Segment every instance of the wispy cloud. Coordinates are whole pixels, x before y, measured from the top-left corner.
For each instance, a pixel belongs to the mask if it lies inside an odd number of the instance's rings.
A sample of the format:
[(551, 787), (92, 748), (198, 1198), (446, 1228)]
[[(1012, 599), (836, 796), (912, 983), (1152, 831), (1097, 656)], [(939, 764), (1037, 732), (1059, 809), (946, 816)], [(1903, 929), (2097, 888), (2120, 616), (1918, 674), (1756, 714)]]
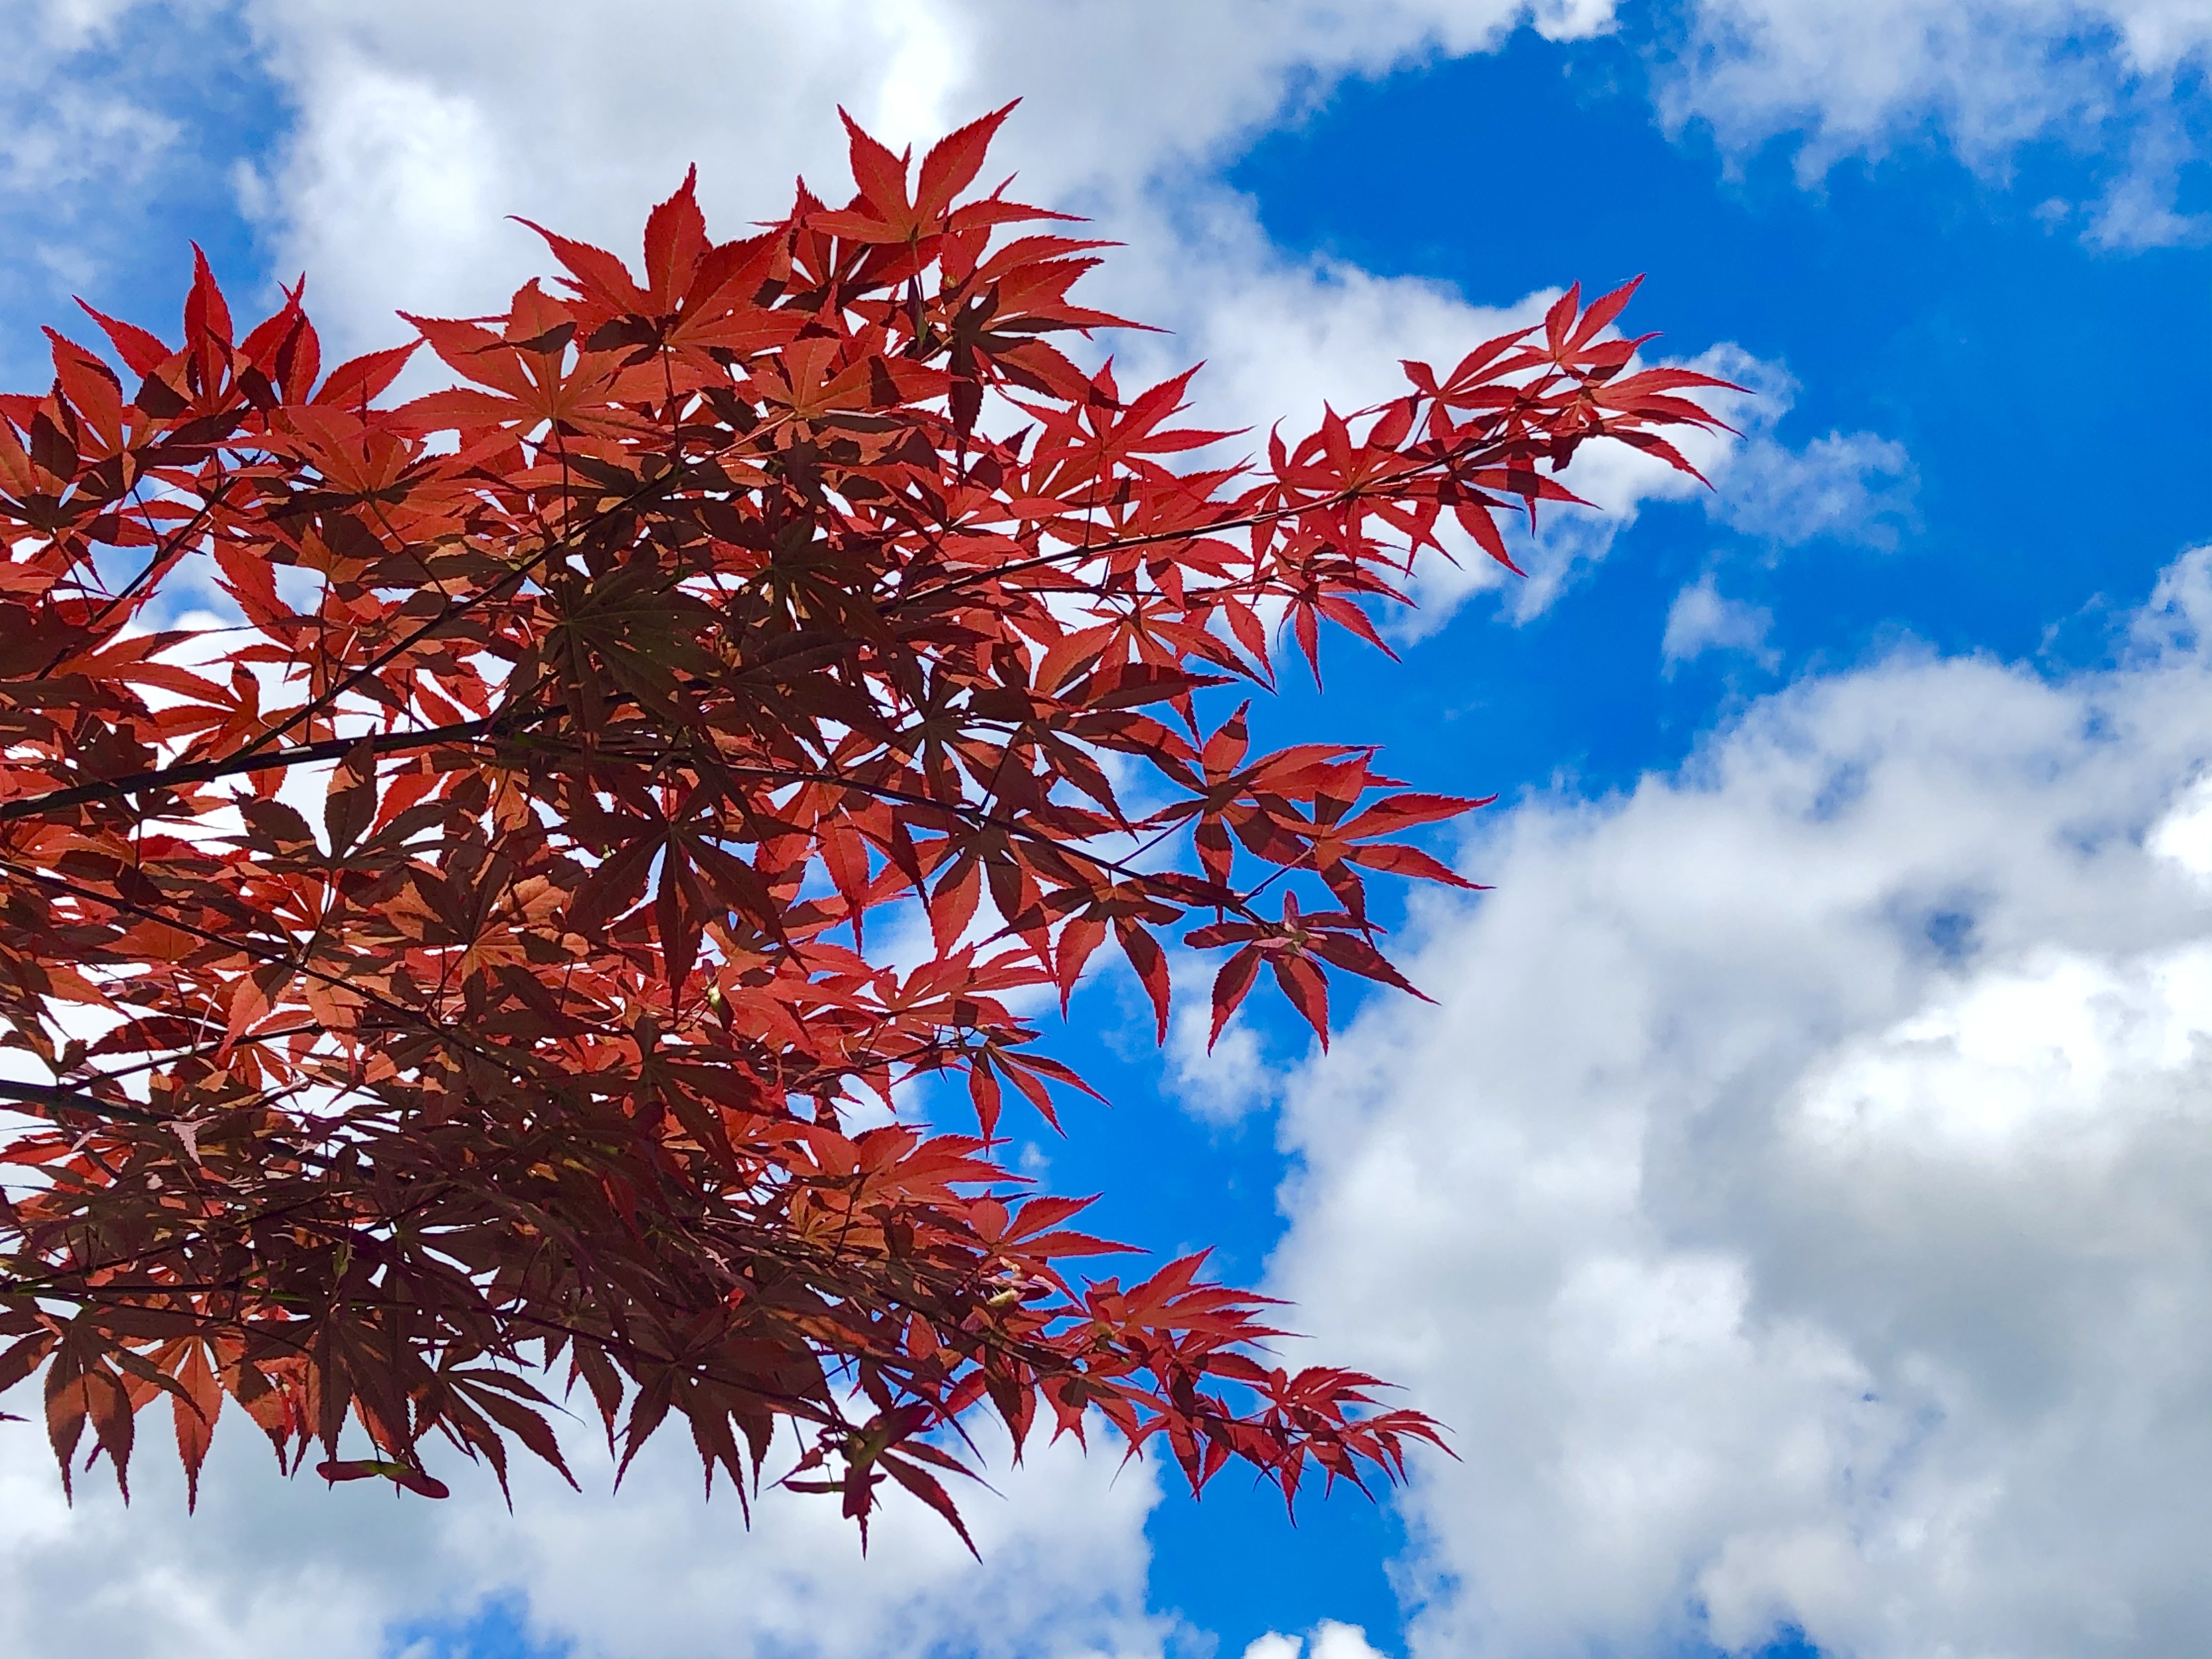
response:
[(1779, 664), (1779, 655), (1765, 645), (1773, 618), (1768, 610), (1723, 597), (1717, 589), (1715, 574), (1709, 571), (1697, 582), (1682, 588), (1668, 608), (1662, 647), (1662, 662), (1670, 676), (1680, 665), (1708, 652), (1726, 651), (1748, 653), (1762, 666), (1770, 670)]
[(1824, 538), (1889, 549), (1915, 524), (1916, 470), (1902, 443), (1864, 431), (1848, 434), (1832, 432), (1794, 450), (1762, 434), (1742, 444), (1729, 459), (1723, 487), (1706, 500), (1711, 516), (1731, 528), (1778, 546), (1794, 546)]
[(2203, 154), (2177, 113), (2191, 108), (2203, 125), (2204, 74), (2212, 56), (2212, 12), (2194, 0), (1699, 0), (1670, 21), (1671, 47), (1658, 55), (1656, 85), (1662, 118), (1675, 127), (1700, 124), (1735, 156), (1777, 139), (1794, 147), (1799, 177), (1812, 185), (1845, 156), (1878, 156), (1936, 137), (1973, 167), (2002, 174), (2021, 144), (2049, 137), (2100, 158), (2107, 193), (2088, 213), (2087, 236), (2103, 246), (2136, 248), (2202, 240), (2203, 226), (2174, 207), (2180, 164)]

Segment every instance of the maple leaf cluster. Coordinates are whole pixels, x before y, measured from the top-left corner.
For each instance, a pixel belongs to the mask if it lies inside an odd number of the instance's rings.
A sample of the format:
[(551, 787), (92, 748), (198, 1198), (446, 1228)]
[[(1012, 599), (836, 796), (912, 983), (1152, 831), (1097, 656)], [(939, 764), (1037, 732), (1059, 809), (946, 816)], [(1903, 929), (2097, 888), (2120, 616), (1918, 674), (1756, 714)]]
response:
[[(165, 1399), (192, 1488), (226, 1401), (260, 1425), (283, 1465), (443, 1494), (425, 1452), (441, 1443), (506, 1475), (517, 1448), (567, 1473), (546, 1391), (582, 1383), (624, 1466), (672, 1414), (744, 1498), (782, 1426), (799, 1436), (785, 1486), (834, 1492), (863, 1528), (888, 1479), (960, 1523), (946, 1489), (971, 1409), (1081, 1436), (1094, 1413), (1136, 1448), (1164, 1442), (1196, 1487), (1239, 1458), (1293, 1498), (1310, 1474), (1364, 1481), (1438, 1431), (1355, 1372), (1272, 1365), (1264, 1299), (1211, 1282), (1192, 1256), (1128, 1285), (1072, 1267), (1116, 1247), (1069, 1226), (1086, 1200), (1034, 1194), (998, 1160), (1008, 1089), (1050, 1121), (1080, 1079), (1041, 1050), (1028, 1008), (1066, 1000), (1109, 940), (1168, 1022), (1167, 936), (1216, 953), (1215, 1034), (1265, 968), (1325, 1041), (1329, 970), (1403, 985), (1377, 947), (1368, 872), (1468, 884), (1401, 836), (1479, 803), (1400, 788), (1364, 745), (1311, 743), (1258, 754), (1224, 686), (1269, 690), (1285, 635), (1317, 675), (1323, 623), (1381, 645), (1371, 618), (1451, 522), (1507, 564), (1498, 515), (1571, 497), (1558, 476), (1585, 442), (1626, 441), (1686, 468), (1662, 429), (1717, 424), (1682, 392), (1717, 383), (1681, 369), (1632, 370), (1620, 291), (1477, 348), (1447, 374), (1410, 363), (1405, 395), (1231, 465), (1177, 467), (1224, 434), (1177, 427), (1188, 375), (1130, 394), (1054, 343), (1118, 324), (1069, 298), (1098, 245), (1049, 228), (1061, 216), (971, 189), (1004, 110), (943, 140), (918, 167), (853, 128), (854, 198), (834, 210), (808, 193), (761, 234), (712, 241), (689, 180), (647, 221), (642, 267), (544, 231), (562, 273), (489, 319), (410, 319), (416, 340), (325, 370), (300, 292), (242, 336), (202, 258), (175, 343), (94, 311), (104, 351), (52, 334), (52, 388), (0, 403), (0, 1008), (15, 1080), (0, 1084), (0, 1388), (39, 1375), (62, 1478), (103, 1456), (125, 1480), (139, 1411)], [(933, 1133), (897, 1107), (915, 1079), (965, 1086), (976, 1132)], [(242, 621), (173, 632), (152, 625), (213, 579)], [(452, 384), (404, 402), (387, 394), (424, 347)]]

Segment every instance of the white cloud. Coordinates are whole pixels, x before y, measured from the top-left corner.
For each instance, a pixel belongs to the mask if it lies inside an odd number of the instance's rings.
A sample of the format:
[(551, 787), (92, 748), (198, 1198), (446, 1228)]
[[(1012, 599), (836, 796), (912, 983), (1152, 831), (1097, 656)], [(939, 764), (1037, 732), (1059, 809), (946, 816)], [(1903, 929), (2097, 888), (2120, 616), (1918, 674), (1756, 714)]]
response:
[(1780, 659), (1765, 645), (1772, 621), (1771, 611), (1718, 593), (1714, 574), (1709, 571), (1696, 582), (1681, 589), (1668, 610), (1662, 646), (1662, 657), (1668, 672), (1711, 650), (1747, 652), (1764, 667), (1773, 668)]
[(81, 187), (94, 182), (112, 190), (139, 182), (186, 130), (183, 118), (153, 103), (180, 89), (168, 76), (180, 65), (143, 62), (144, 46), (206, 47), (203, 73), (228, 69), (224, 53), (206, 39), (220, 0), (179, 0), (151, 18), (143, 0), (9, 0), (0, 9), (9, 30), (9, 51), (0, 61), (0, 189), (35, 198), (41, 208), (70, 207)]
[(1662, 83), (1661, 110), (1671, 120), (1702, 119), (1725, 142), (1741, 146), (1800, 130), (1808, 134), (1802, 170), (1814, 175), (1839, 155), (1866, 149), (1878, 153), (1919, 122), (1940, 120), (1966, 154), (1984, 157), (2063, 121), (2090, 119), (2102, 113), (2111, 94), (2098, 66), (2061, 54), (2060, 43), (2100, 9), (2045, 0), (2005, 4), (1945, 0), (1699, 0), (1683, 53)]
[(2146, 842), (2148, 849), (2204, 881), (2212, 882), (2212, 778), (2199, 780), (2161, 819)]
[(652, 1444), (613, 1496), (603, 1448), (569, 1437), (584, 1496), (533, 1469), (520, 1472), (511, 1516), (483, 1471), (453, 1479), (457, 1496), (440, 1504), (275, 1475), (257, 1431), (232, 1413), (223, 1422), (195, 1517), (183, 1516), (181, 1479), (159, 1455), (165, 1430), (149, 1415), (132, 1506), (121, 1505), (96, 1469), (81, 1480), (76, 1508), (64, 1506), (40, 1431), (30, 1424), (0, 1425), (0, 1651), (27, 1659), (124, 1659), (313, 1652), (331, 1659), (383, 1659), (392, 1630), (457, 1625), (495, 1600), (515, 1609), (534, 1639), (579, 1659), (664, 1659), (667, 1654), (868, 1656), (957, 1651), (988, 1659), (1158, 1659), (1171, 1626), (1145, 1610), (1146, 1518), (1160, 1495), (1152, 1464), (1121, 1468), (1110, 1437), (1084, 1458), (1070, 1443), (1034, 1447), (1025, 1465), (1007, 1472), (1002, 1443), (992, 1452), (1002, 1498), (975, 1486), (959, 1495), (985, 1560), (976, 1565), (943, 1522), (901, 1496), (878, 1522), (866, 1562), (833, 1502), (770, 1492), (758, 1503), (750, 1532), (728, 1491), (702, 1504), (697, 1464), (679, 1430)]
[(2118, 170), (2091, 240), (2128, 247), (2198, 239), (2202, 228), (2172, 210), (2176, 174), (2172, 107), (2212, 46), (2212, 9), (2190, 0), (1698, 0), (1681, 42), (1658, 75), (1658, 107), (1670, 125), (1700, 121), (1738, 154), (1782, 135), (1797, 136), (1799, 176), (1810, 183), (1845, 155), (1881, 155), (1939, 131), (1970, 165), (1999, 171), (2019, 144), (2053, 135), (2083, 150), (2136, 154)]
[(528, 1623), (543, 1638), (574, 1644), (577, 1659), (657, 1659), (672, 1653), (854, 1656), (957, 1652), (987, 1659), (1157, 1658), (1170, 1626), (1144, 1609), (1149, 1552), (1142, 1528), (1160, 1492), (1154, 1464), (1118, 1468), (1118, 1444), (1097, 1436), (1087, 1458), (1069, 1440), (1048, 1449), (1039, 1441), (1024, 1466), (1007, 1471), (1000, 1437), (986, 1433), (1003, 1500), (976, 1486), (957, 1494), (984, 1559), (979, 1566), (940, 1520), (910, 1504), (873, 1531), (866, 1562), (835, 1505), (769, 1495), (750, 1534), (739, 1532), (733, 1512), (714, 1528), (702, 1528), (696, 1462), (673, 1436), (658, 1468), (640, 1483), (635, 1469), (614, 1498), (577, 1502), (548, 1480), (519, 1503), (513, 1524), (446, 1533), (448, 1547), (460, 1548), (477, 1586), (516, 1585), (526, 1597)]
[(1893, 549), (1900, 529), (1911, 526), (1917, 473), (1902, 444), (1867, 432), (1832, 432), (1794, 451), (1760, 433), (1736, 448), (1707, 504), (1712, 516), (1734, 529), (1783, 547), (1827, 538)]
[[(179, 124), (157, 112), (83, 84), (65, 84), (38, 89), (44, 95), (35, 112), (12, 120), (0, 146), (0, 181), (14, 192), (46, 191), (115, 177), (135, 180), (179, 136)], [(29, 101), (23, 88), (16, 88), (16, 100)]]
[(2167, 573), (2122, 669), (2057, 684), (1986, 660), (1902, 658), (1766, 698), (1683, 769), (1605, 803), (1539, 802), (1497, 823), (1480, 860), (1495, 895), (1433, 908), (1407, 971), (1443, 1004), (1379, 1003), (1289, 1088), (1283, 1132), (1304, 1171), (1285, 1192), (1291, 1225), (1271, 1279), (1331, 1358), (1391, 1376), (1452, 1425), (1463, 1464), (1424, 1460), (1411, 1500), (1415, 1655), (1568, 1655), (1704, 1637), (1740, 1649), (1794, 1623), (1825, 1650), (1860, 1656), (2160, 1655), (2191, 1650), (2212, 1619), (2200, 1550), (2212, 1530), (2212, 811), (2197, 778), (2212, 756), (2212, 554), (2197, 552)]
[(2176, 207), (2182, 168), (2197, 157), (2179, 125), (2170, 115), (2146, 122), (2135, 136), (2127, 167), (2094, 210), (2086, 235), (2096, 246), (2121, 251), (2202, 244), (2212, 233), (2212, 215), (2180, 213)]
[[(1171, 1015), (1164, 1053), (1167, 1090), (1194, 1115), (1218, 1125), (1234, 1124), (1276, 1097), (1280, 1068), (1271, 1064), (1260, 1033), (1241, 1013), (1233, 1016), (1210, 1048), (1212, 979), (1224, 961), (1177, 948), (1170, 951)], [(1130, 1004), (1134, 1010), (1134, 986)]]
[[(1466, 52), (1494, 42), (1525, 9), (1518, 0), (1432, 0), (1370, 6), (1147, 3), (1009, 11), (960, 0), (841, 0), (807, 9), (730, 7), (693, 0), (658, 9), (652, 28), (614, 27), (590, 4), (447, 6), (416, 0), (370, 9), (312, 1), (252, 10), (272, 69), (297, 97), (301, 117), (275, 179), (274, 229), (293, 258), (328, 274), (325, 291), (354, 329), (377, 328), (392, 308), (471, 311), (496, 303), (539, 259), (527, 233), (500, 223), (497, 213), (518, 212), (627, 249), (643, 213), (696, 160), (708, 212), (726, 221), (781, 210), (795, 172), (842, 186), (844, 142), (831, 112), (839, 102), (893, 143), (924, 139), (1010, 98), (1027, 94), (1034, 106), (1006, 135), (1004, 165), (1022, 170), (1025, 192), (1114, 218), (1132, 210), (1164, 174), (1191, 178), (1297, 100), (1316, 97), (1344, 75), (1379, 73), (1434, 51)], [(1606, 6), (1545, 8), (1555, 34), (1603, 26)]]
[(1382, 1659), (1367, 1640), (1363, 1628), (1333, 1620), (1324, 1620), (1313, 1631), (1310, 1647), (1304, 1638), (1270, 1632), (1247, 1645), (1242, 1659), (1299, 1659), (1302, 1652), (1310, 1659)]
[[(1613, 27), (1614, 0), (1322, 0), (1093, 4), (1009, 10), (968, 0), (830, 0), (802, 9), (684, 0), (656, 9), (653, 27), (618, 28), (582, 0), (526, 8), (409, 0), (368, 9), (329, 0), (248, 0), (246, 15), (300, 115), (262, 206), (285, 267), (305, 264), (346, 339), (383, 338), (392, 308), (465, 313), (489, 308), (538, 263), (532, 238), (499, 216), (517, 212), (626, 249), (642, 213), (696, 160), (709, 213), (736, 219), (778, 211), (793, 173), (842, 179), (842, 137), (827, 112), (839, 101), (893, 142), (923, 139), (1014, 95), (1035, 100), (1005, 143), (1031, 195), (1077, 205), (1121, 234), (1171, 185), (1190, 241), (1211, 241), (1206, 220), (1248, 216), (1203, 180), (1261, 129), (1317, 106), (1340, 81), (1492, 48), (1522, 22), (1555, 40), (1586, 38)], [(1807, 171), (1940, 121), (1970, 157), (1984, 158), (2054, 126), (2086, 136), (2130, 84), (2172, 74), (2212, 33), (2195, 0), (2111, 0), (2083, 9), (2051, 0), (1996, 6), (1928, 1), (1769, 0), (1696, 0), (1684, 50), (1659, 73), (1660, 108), (1672, 123), (1705, 119), (1736, 148), (1805, 127)], [(1204, 318), (1214, 274), (1162, 257), (1143, 315), (1186, 330), (1200, 352), (1218, 355)], [(2114, 209), (2113, 235), (2156, 234), (2150, 209)], [(1320, 307), (1333, 301), (1329, 267), (1292, 272)], [(2109, 50), (2075, 50), (2069, 31), (2108, 24)]]

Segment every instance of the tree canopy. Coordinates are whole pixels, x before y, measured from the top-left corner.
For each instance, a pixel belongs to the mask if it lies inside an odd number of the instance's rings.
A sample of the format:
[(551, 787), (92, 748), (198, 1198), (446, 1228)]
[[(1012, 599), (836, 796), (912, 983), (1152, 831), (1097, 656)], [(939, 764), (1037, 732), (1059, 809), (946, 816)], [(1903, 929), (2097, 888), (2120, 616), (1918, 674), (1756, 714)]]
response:
[[(1560, 477), (1587, 443), (1626, 442), (1687, 470), (1664, 429), (1718, 424), (1684, 393), (1718, 383), (1683, 368), (1640, 368), (1614, 324), (1634, 284), (1407, 376), (1402, 396), (1220, 463), (1231, 435), (1180, 427), (1190, 374), (1132, 392), (1055, 344), (1125, 325), (1070, 296), (1102, 246), (975, 182), (1003, 109), (911, 159), (850, 128), (855, 195), (834, 209), (805, 191), (770, 228), (716, 243), (686, 182), (646, 221), (641, 264), (542, 230), (559, 272), (487, 319), (409, 319), (414, 339), (325, 370), (300, 289), (242, 333), (202, 257), (175, 342), (94, 311), (98, 349), (52, 331), (52, 386), (0, 404), (0, 1040), (11, 1052), (0, 1158), (0, 1388), (39, 1374), (62, 1479), (103, 1455), (125, 1481), (139, 1411), (165, 1400), (192, 1488), (226, 1401), (262, 1428), (283, 1465), (442, 1495), (432, 1463), (531, 1453), (568, 1474), (547, 1408), (580, 1382), (623, 1464), (673, 1415), (745, 1502), (781, 1424), (799, 1431), (785, 1486), (836, 1493), (864, 1529), (886, 1479), (961, 1523), (939, 1474), (965, 1468), (963, 1419), (1166, 1445), (1195, 1488), (1240, 1458), (1294, 1498), (1304, 1480), (1392, 1476), (1437, 1426), (1350, 1370), (1274, 1365), (1265, 1300), (1210, 1281), (1196, 1255), (1128, 1281), (1078, 1270), (1115, 1248), (1076, 1227), (1086, 1200), (1037, 1194), (1002, 1161), (1008, 1107), (1058, 1118), (1086, 1084), (1039, 1046), (1045, 1016), (1118, 951), (1167, 1027), (1169, 939), (1212, 954), (1215, 1036), (1265, 969), (1325, 1042), (1332, 973), (1408, 988), (1380, 951), (1368, 878), (1469, 884), (1404, 836), (1481, 803), (1403, 787), (1364, 744), (1318, 740), (1257, 752), (1237, 691), (1266, 696), (1285, 655), (1317, 674), (1325, 630), (1383, 647), (1375, 620), (1451, 525), (1508, 566), (1500, 516), (1573, 498)], [(965, 1091), (973, 1132), (940, 1130), (901, 1103), (926, 1079)], [(180, 597), (211, 579), (239, 620), (179, 629)], [(427, 349), (446, 387), (399, 401), (391, 389)]]

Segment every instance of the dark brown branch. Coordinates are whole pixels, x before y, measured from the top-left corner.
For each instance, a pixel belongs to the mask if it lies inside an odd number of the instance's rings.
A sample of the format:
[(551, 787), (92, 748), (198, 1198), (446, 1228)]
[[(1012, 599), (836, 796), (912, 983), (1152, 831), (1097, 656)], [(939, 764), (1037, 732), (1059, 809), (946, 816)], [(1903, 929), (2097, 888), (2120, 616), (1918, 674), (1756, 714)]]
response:
[(0, 823), (39, 817), (94, 802), (124, 798), (141, 792), (173, 788), (244, 773), (279, 769), (342, 758), (364, 743), (380, 756), (449, 743), (470, 743), (495, 732), (505, 717), (494, 716), (422, 732), (397, 732), (328, 740), (258, 755), (240, 751), (217, 760), (179, 764), (67, 788), (0, 804)]
[(131, 1104), (106, 1101), (71, 1087), (0, 1079), (0, 1099), (41, 1107), (50, 1111), (74, 1110), (138, 1124), (160, 1125), (173, 1120)]

